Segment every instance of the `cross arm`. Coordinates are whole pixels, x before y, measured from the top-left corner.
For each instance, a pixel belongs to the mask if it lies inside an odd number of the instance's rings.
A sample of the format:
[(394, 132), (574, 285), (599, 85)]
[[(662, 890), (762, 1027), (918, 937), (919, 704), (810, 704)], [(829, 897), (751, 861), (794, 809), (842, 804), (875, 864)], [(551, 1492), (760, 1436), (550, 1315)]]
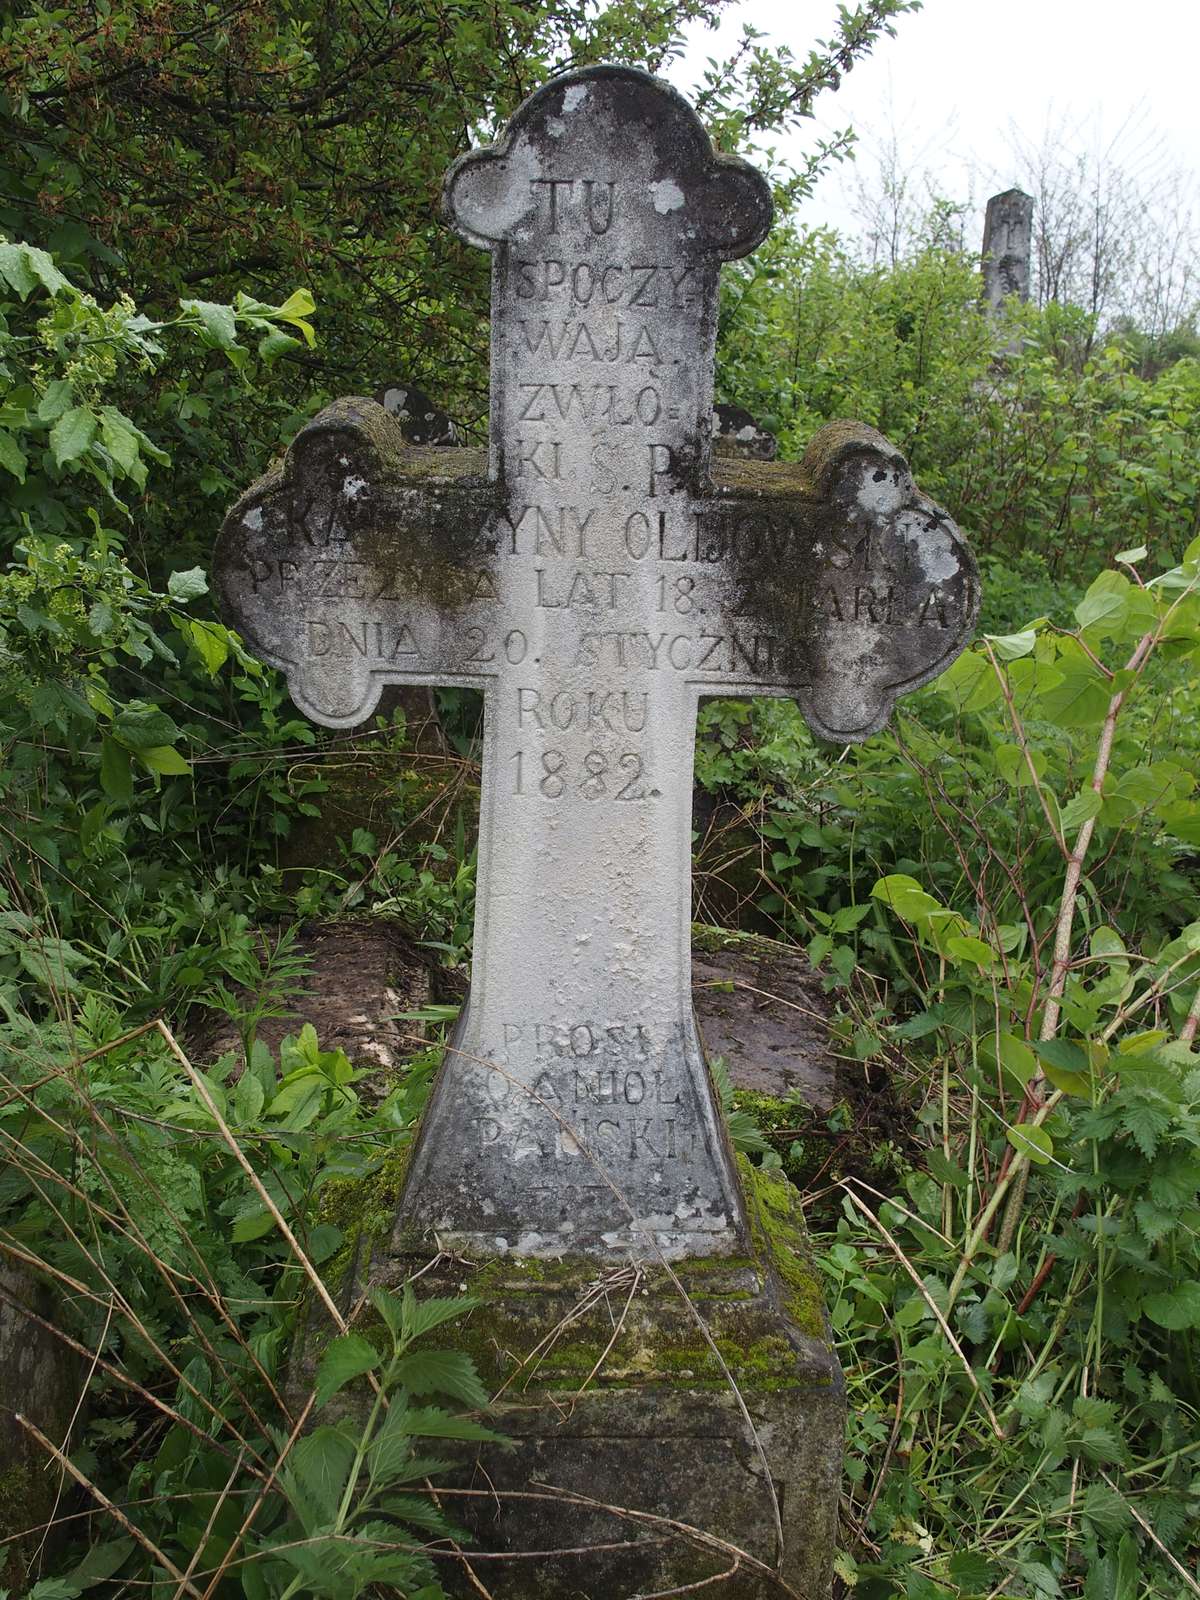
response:
[(499, 598), (494, 575), (495, 540), (488, 533), (502, 507), (481, 451), (409, 445), (397, 420), (372, 399), (347, 398), (328, 406), (300, 431), (283, 457), (233, 506), (222, 527), (214, 563), (222, 613), (260, 657), (286, 673), (293, 701), (313, 720), (331, 727), (353, 727), (370, 715), (384, 683), (480, 683), (485, 680)]
[(728, 639), (693, 657), (701, 693), (794, 695), (816, 734), (839, 743), (862, 741), (885, 723), (897, 699), (943, 672), (970, 639), (978, 613), (980, 584), (974, 558), (949, 515), (918, 489), (902, 453), (873, 428), (839, 420), (819, 429), (800, 464), (716, 457), (712, 497), (694, 504), (695, 537), (686, 553), (699, 604), (709, 613), (719, 610)]

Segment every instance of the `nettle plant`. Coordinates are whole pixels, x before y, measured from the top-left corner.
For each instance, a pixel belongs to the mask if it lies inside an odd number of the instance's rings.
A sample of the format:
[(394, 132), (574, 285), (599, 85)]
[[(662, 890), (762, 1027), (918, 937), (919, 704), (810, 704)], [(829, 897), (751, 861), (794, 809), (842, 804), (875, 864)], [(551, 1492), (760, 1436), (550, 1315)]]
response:
[[(834, 1287), (834, 1320), (856, 1401), (851, 1463), (855, 1510), (871, 1543), (842, 1567), (864, 1597), (1017, 1594), (1134, 1600), (1180, 1593), (1180, 1557), (1200, 1509), (1194, 1454), (1200, 1387), (1200, 919), (1193, 852), (1200, 843), (1194, 728), (1200, 646), (1200, 540), (1167, 572), (1147, 577), (1145, 549), (1127, 550), (1087, 588), (1067, 629), (1041, 616), (1010, 636), (987, 636), (959, 660), (897, 737), (918, 797), (943, 828), (942, 848), (876, 879), (870, 897), (887, 926), (851, 935), (891, 993), (855, 1040), (905, 1062), (924, 1084), (928, 1161), (891, 1200), (851, 1193), (825, 1263)], [(954, 711), (952, 728), (935, 714), (934, 700)]]

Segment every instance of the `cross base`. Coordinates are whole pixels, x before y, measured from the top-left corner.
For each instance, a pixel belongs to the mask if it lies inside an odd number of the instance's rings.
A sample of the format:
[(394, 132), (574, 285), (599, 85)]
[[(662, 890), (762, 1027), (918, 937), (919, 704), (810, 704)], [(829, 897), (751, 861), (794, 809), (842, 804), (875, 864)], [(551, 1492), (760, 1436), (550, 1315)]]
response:
[[(459, 1446), (441, 1503), (448, 1516), (473, 1534), (476, 1570), (495, 1600), (618, 1600), (730, 1573), (704, 1589), (721, 1600), (773, 1600), (782, 1590), (720, 1542), (778, 1571), (792, 1590), (814, 1600), (830, 1595), (846, 1399), (797, 1195), (741, 1163), (752, 1242), (744, 1257), (681, 1262), (670, 1272), (649, 1262), (609, 1269), (591, 1259), (529, 1260), (507, 1257), (474, 1267), (391, 1253), (386, 1232), (358, 1243), (359, 1266), (342, 1281), (342, 1301), (347, 1312), (368, 1282), (394, 1288), (420, 1271), (420, 1294), (457, 1294), (465, 1284), (485, 1299), (484, 1307), (434, 1338), (469, 1350), (489, 1391), (500, 1396), (489, 1423), (514, 1441), (514, 1448)], [(311, 1380), (330, 1330), (312, 1321), (298, 1343), (291, 1376), (297, 1391)], [(458, 1561), (446, 1559), (441, 1579), (451, 1595), (477, 1595)], [(766, 1459), (784, 1533), (782, 1560), (777, 1562), (775, 1512), (763, 1474)]]

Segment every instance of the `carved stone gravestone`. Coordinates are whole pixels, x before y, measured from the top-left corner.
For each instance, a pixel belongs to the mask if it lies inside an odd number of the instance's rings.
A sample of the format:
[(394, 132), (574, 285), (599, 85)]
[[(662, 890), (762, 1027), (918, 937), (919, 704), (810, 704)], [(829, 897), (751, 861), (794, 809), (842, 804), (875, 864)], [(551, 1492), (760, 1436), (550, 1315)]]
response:
[[(696, 1035), (689, 990), (690, 807), (695, 715), (700, 695), (794, 695), (815, 733), (841, 744), (879, 729), (897, 698), (945, 669), (969, 637), (978, 602), (975, 565), (948, 517), (917, 491), (901, 454), (868, 427), (838, 422), (820, 431), (801, 465), (713, 457), (712, 387), (719, 267), (760, 243), (772, 218), (768, 184), (744, 162), (714, 153), (695, 112), (668, 86), (635, 70), (602, 66), (555, 79), (523, 104), (498, 145), (464, 155), (447, 174), (444, 209), (452, 228), (492, 255), (492, 379), (489, 453), (410, 445), (382, 406), (360, 398), (335, 403), (297, 435), (284, 462), (237, 502), (223, 528), (215, 566), (224, 612), (258, 654), (285, 672), (297, 706), (334, 729), (361, 723), (388, 682), (478, 686), (487, 703), (472, 987), (412, 1153), (394, 1234), (369, 1269), (387, 1281), (440, 1250), (478, 1264), (490, 1298), (481, 1361), (519, 1402), (503, 1423), (521, 1449), (486, 1462), (499, 1496), (460, 1513), (494, 1549), (525, 1550), (625, 1543), (589, 1558), (488, 1565), (487, 1586), (499, 1595), (621, 1595), (715, 1572), (713, 1551), (665, 1526), (616, 1521), (597, 1501), (718, 1532), (813, 1597), (829, 1587), (841, 1445), (842, 1394), (799, 1224), (777, 1191), (740, 1183)], [(772, 1592), (751, 1562), (711, 1592), (738, 1597)], [(538, 1482), (573, 1492), (571, 1505), (531, 1495)]]
[(1013, 189), (989, 198), (986, 209), (982, 253), (985, 307), (991, 316), (999, 316), (1007, 298), (1015, 296), (1021, 303), (1028, 302), (1030, 291), (1032, 232), (1034, 200), (1019, 189)]

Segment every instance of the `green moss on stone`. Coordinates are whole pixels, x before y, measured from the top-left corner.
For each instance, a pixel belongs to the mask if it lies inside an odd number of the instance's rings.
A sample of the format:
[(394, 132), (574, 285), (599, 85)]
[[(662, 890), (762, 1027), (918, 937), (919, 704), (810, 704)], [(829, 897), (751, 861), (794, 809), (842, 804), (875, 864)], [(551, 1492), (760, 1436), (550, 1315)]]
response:
[[(485, 1303), (441, 1337), (472, 1357), (485, 1383), (514, 1393), (576, 1390), (585, 1379), (599, 1389), (661, 1383), (699, 1389), (726, 1387), (722, 1359), (741, 1388), (766, 1392), (817, 1381), (828, 1342), (820, 1280), (811, 1261), (799, 1195), (787, 1181), (764, 1173), (739, 1156), (738, 1169), (745, 1196), (753, 1249), (747, 1257), (709, 1257), (644, 1269), (638, 1292), (621, 1313), (630, 1289), (627, 1280), (616, 1281), (607, 1298), (580, 1316), (577, 1310), (586, 1290), (611, 1271), (593, 1260), (501, 1257), (432, 1271), (422, 1276), (422, 1291), (433, 1295), (468, 1291)], [(392, 1235), (412, 1148), (408, 1141), (385, 1160), (369, 1180), (330, 1184), (323, 1196), (321, 1218), (341, 1228), (345, 1242), (325, 1273), (332, 1289), (348, 1300), (367, 1279), (395, 1288), (422, 1260), (416, 1239), (407, 1252)], [(721, 1360), (703, 1335), (675, 1280), (704, 1320)], [(625, 1315), (618, 1338), (610, 1344), (617, 1315)]]
[(823, 1293), (819, 1276), (812, 1262), (799, 1194), (788, 1181), (774, 1177), (751, 1164), (745, 1157), (738, 1156), (738, 1166), (746, 1197), (750, 1223), (763, 1257), (769, 1259), (784, 1287), (787, 1312), (801, 1332), (823, 1342), (827, 1340)]

